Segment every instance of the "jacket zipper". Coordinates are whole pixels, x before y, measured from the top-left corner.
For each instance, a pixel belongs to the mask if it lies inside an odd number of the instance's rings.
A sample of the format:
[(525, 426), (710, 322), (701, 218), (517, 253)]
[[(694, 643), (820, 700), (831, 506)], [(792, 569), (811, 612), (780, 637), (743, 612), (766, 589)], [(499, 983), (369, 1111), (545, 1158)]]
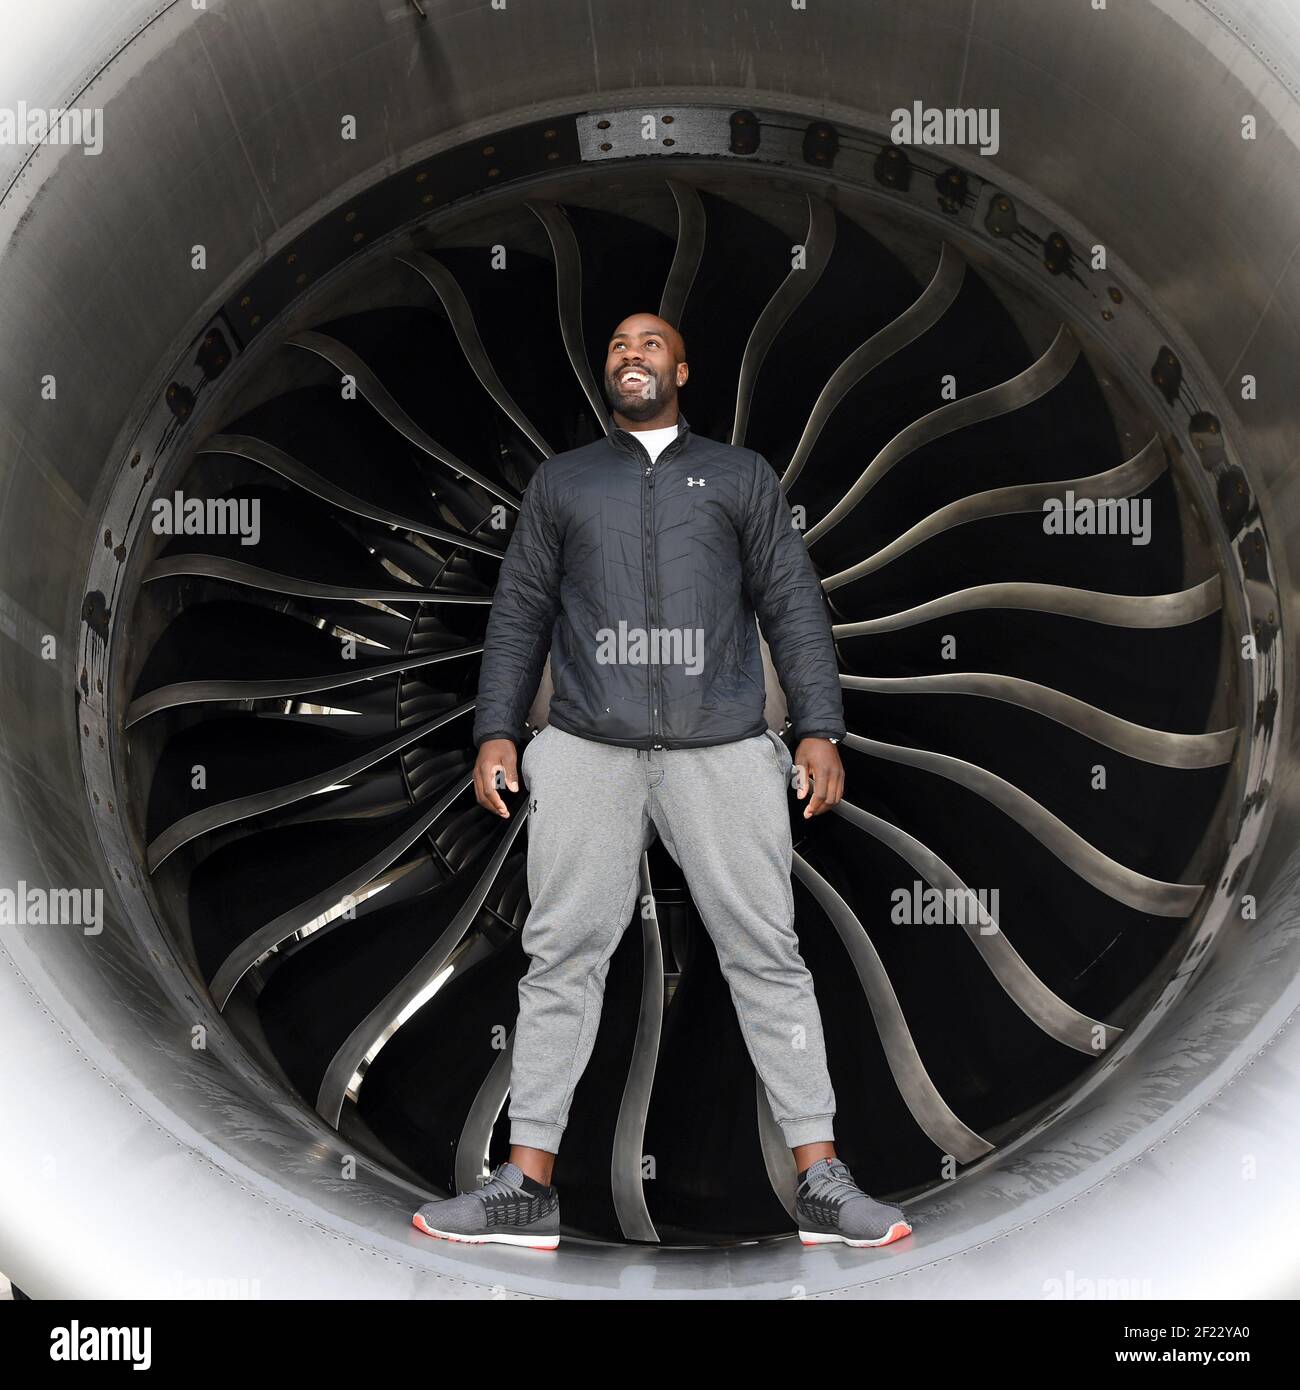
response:
[[(657, 631), (657, 569), (655, 549), (654, 510), (654, 460), (647, 471), (649, 505), (648, 539), (651, 605), (651, 619), (648, 635), (651, 641), (651, 652), (657, 656), (658, 652), (654, 642), (654, 635)], [(656, 740), (652, 747), (662, 749), (661, 711), (662, 707), (662, 679), (657, 658), (652, 663), (653, 706), (652, 711), (652, 735)]]
[[(653, 645), (657, 604), (657, 593), (655, 577), (653, 511), (654, 463), (645, 447), (636, 441), (637, 446), (646, 462), (642, 477), (643, 551), (643, 583), (646, 592), (647, 638)], [(652, 747), (661, 750), (661, 724), (662, 692), (657, 662), (652, 662), (649, 695)], [(660, 459), (666, 459), (671, 451), (677, 448), (680, 435), (660, 453)], [(634, 432), (627, 432), (634, 437)]]
[[(654, 612), (653, 593), (654, 582), (653, 545), (653, 504), (654, 462), (641, 444), (636, 441), (646, 461), (642, 476), (643, 564), (643, 586), (646, 598), (647, 638), (653, 653)], [(658, 735), (658, 710), (659, 692), (657, 664), (651, 660), (648, 687), (648, 699), (652, 748), (659, 748)]]

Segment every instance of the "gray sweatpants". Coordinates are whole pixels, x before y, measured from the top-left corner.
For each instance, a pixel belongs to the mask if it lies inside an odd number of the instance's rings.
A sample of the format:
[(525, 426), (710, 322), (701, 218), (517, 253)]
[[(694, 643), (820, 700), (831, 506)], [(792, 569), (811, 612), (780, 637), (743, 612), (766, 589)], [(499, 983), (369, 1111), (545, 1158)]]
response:
[(526, 744), (520, 770), (530, 798), (527, 874), (532, 907), (521, 935), (530, 966), (519, 986), (519, 1011), (514, 1040), (509, 1109), (511, 1143), (557, 1153), (575, 1089), (592, 1052), (600, 1017), (608, 964), (634, 912), (640, 857), (658, 835), (682, 872), (719, 957), (748, 1050), (788, 1146), (833, 1140), (834, 1101), (813, 982), (798, 950), (791, 883), (792, 846), (789, 813), (791, 755), (776, 733), (702, 748), (642, 751), (579, 738), (551, 725)]

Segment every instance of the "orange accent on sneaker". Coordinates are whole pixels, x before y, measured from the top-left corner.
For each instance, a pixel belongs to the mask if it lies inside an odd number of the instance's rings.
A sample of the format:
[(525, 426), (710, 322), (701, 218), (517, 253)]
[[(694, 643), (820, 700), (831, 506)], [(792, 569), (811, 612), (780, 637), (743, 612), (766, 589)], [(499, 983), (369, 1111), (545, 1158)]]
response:
[[(440, 1232), (429, 1227), (418, 1212), (412, 1216), (412, 1224), (418, 1229), (424, 1233), (435, 1238), (445, 1239), (460, 1243), (490, 1243), (486, 1237), (457, 1235)], [(558, 1247), (547, 1244), (529, 1244), (514, 1247), (548, 1251), (552, 1251)]]

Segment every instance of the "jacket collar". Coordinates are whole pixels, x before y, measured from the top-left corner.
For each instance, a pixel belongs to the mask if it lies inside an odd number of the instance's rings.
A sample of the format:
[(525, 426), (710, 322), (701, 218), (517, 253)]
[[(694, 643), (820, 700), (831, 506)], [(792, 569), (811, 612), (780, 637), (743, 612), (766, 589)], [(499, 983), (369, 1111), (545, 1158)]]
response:
[[(636, 446), (635, 436), (636, 432), (623, 429), (615, 421), (611, 410), (606, 417), (607, 435), (610, 443), (627, 452), (633, 451)], [(691, 430), (686, 418), (679, 407), (676, 438), (668, 447), (681, 450), (687, 447)]]

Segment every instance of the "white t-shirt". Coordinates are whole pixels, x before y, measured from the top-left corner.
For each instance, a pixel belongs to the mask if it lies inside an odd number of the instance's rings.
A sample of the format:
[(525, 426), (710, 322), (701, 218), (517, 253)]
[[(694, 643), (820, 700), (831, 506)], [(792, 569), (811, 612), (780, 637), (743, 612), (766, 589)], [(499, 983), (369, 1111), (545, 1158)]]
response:
[(679, 425), (675, 424), (670, 426), (658, 429), (633, 431), (638, 441), (643, 444), (650, 456), (652, 462), (656, 460), (659, 454), (676, 438), (679, 431)]

